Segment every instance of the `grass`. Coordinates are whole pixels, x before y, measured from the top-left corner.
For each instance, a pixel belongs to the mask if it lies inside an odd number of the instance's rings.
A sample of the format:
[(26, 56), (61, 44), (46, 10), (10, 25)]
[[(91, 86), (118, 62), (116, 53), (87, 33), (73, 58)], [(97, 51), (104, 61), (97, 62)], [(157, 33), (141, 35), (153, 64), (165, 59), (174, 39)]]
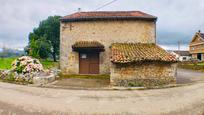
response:
[(42, 64), (45, 70), (46, 69), (50, 69), (56, 67), (58, 67), (59, 63), (58, 62), (54, 62), (51, 60), (40, 60), (40, 61)]
[(17, 58), (0, 58), (0, 69), (11, 69), (11, 66), (12, 62)]
[[(13, 61), (17, 58), (0, 58), (0, 69), (4, 70), (5, 69), (11, 69), (12, 65), (11, 67)], [(40, 61), (45, 69), (49, 69), (54, 67), (58, 67), (58, 62), (54, 62), (51, 60), (40, 60)]]
[(189, 69), (193, 70), (204, 71), (204, 62), (200, 62), (196, 64), (190, 63), (180, 63), (179, 66), (180, 68)]
[(60, 78), (59, 79), (73, 78), (77, 78), (90, 79), (110, 79), (110, 75), (105, 74), (101, 75), (74, 75), (76, 74), (70, 75), (66, 75), (60, 74)]

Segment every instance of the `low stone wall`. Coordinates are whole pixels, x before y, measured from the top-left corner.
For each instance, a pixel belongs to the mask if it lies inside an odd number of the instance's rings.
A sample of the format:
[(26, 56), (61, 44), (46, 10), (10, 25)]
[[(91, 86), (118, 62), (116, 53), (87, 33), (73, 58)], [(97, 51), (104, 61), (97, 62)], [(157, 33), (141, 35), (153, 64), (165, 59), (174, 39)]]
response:
[(162, 63), (156, 62), (148, 62), (150, 63), (131, 64), (112, 64), (111, 69), (111, 74), (110, 76), (111, 84), (117, 86), (143, 86), (147, 87), (152, 86), (165, 85), (173, 83), (177, 82), (176, 81), (175, 75), (176, 77), (177, 64)]
[(19, 74), (16, 72), (14, 72), (10, 70), (0, 70), (0, 80), (2, 80), (8, 82), (23, 84), (33, 84), (37, 86), (40, 86), (53, 82), (60, 72), (58, 69), (52, 69), (52, 70), (40, 72), (30, 73), (23, 74)]
[(55, 81), (55, 76), (57, 75), (52, 74), (48, 76), (42, 76), (34, 77), (33, 80), (33, 84), (35, 84), (37, 86), (41, 86), (52, 82)]

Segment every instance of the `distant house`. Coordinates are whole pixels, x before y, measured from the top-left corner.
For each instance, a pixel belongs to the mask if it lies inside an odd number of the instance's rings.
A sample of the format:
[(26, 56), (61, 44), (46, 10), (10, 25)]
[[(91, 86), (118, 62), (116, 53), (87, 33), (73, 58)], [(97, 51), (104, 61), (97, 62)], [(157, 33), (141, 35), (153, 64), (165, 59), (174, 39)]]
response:
[(167, 83), (175, 82), (176, 65), (175, 64), (176, 60), (174, 56), (167, 52), (163, 49), (156, 45), (156, 25), (157, 17), (138, 11), (98, 11), (96, 12), (78, 12), (61, 18), (60, 47), (60, 67), (63, 74), (110, 74), (110, 80), (113, 85), (124, 86), (128, 86), (128, 84), (138, 84), (146, 82), (157, 83)]
[(167, 51), (170, 53), (176, 56), (176, 59), (179, 61), (190, 61), (191, 59), (191, 55), (189, 51), (181, 51), (175, 50), (177, 51), (170, 50), (172, 51)]
[(193, 36), (192, 40), (189, 45), (190, 53), (191, 54), (193, 59), (198, 59), (196, 60), (204, 61), (204, 33), (201, 33), (201, 31), (199, 31)]

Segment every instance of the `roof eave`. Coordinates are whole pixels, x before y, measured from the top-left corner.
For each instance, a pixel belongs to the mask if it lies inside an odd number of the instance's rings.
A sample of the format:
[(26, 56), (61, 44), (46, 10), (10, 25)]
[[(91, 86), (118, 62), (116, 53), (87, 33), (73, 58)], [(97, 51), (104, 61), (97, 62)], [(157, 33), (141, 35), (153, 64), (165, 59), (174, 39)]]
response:
[(73, 22), (88, 21), (95, 21), (100, 20), (98, 21), (109, 20), (139, 20), (152, 21), (156, 22), (157, 21), (157, 17), (95, 17), (89, 18), (85, 17), (83, 18), (61, 18), (60, 21), (63, 22)]
[(110, 61), (114, 64), (134, 64), (141, 63), (139, 64), (144, 63), (150, 63), (148, 62), (155, 63), (164, 63), (168, 64), (171, 63), (169, 64), (178, 63), (178, 61), (170, 61), (156, 60), (142, 60), (140, 61), (135, 61), (129, 62), (115, 61)]

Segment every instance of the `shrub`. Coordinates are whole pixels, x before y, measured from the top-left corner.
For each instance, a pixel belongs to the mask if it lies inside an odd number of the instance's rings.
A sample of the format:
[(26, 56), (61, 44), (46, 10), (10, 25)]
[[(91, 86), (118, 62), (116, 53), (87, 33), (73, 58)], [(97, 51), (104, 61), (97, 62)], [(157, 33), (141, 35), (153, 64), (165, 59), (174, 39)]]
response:
[(15, 60), (12, 64), (12, 69), (13, 71), (19, 73), (17, 74), (22, 74), (31, 73), (29, 74), (33, 73), (43, 71), (43, 67), (39, 60), (35, 59), (30, 58), (32, 57), (26, 56), (22, 56), (24, 57), (21, 57)]

